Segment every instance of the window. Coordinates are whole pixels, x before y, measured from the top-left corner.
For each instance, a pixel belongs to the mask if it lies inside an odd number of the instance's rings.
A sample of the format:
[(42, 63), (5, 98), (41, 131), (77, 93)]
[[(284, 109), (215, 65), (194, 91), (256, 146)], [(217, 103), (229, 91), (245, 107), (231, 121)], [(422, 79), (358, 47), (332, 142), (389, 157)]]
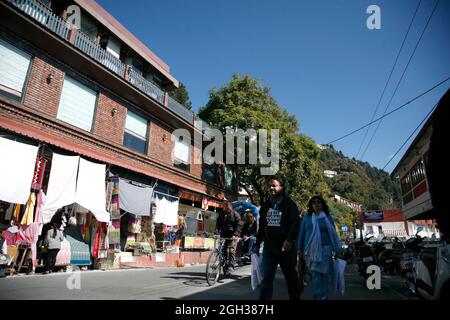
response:
[(425, 179), (425, 172), (424, 165), (422, 160), (419, 160), (414, 166), (411, 170), (411, 174), (412, 186), (414, 187), (416, 186)]
[(18, 49), (9, 43), (1, 39), (0, 40), (0, 89), (15, 98), (21, 97), (31, 60), (31, 55), (28, 54)]
[(409, 192), (412, 188), (411, 183), (411, 177), (409, 171), (403, 178), (402, 176), (401, 183), (401, 187), (402, 195), (404, 195)]
[(97, 93), (93, 90), (81, 83), (66, 75), (64, 81), (57, 117), (59, 119), (87, 131), (91, 131), (94, 114), (96, 103)]
[(190, 141), (184, 141), (182, 136), (181, 136), (175, 141), (174, 150), (174, 166), (183, 170), (188, 171), (190, 170), (189, 164), (190, 154)]
[(126, 119), (124, 137), (124, 146), (128, 147), (132, 149), (141, 153), (146, 153), (147, 131), (148, 124), (148, 120), (128, 110)]

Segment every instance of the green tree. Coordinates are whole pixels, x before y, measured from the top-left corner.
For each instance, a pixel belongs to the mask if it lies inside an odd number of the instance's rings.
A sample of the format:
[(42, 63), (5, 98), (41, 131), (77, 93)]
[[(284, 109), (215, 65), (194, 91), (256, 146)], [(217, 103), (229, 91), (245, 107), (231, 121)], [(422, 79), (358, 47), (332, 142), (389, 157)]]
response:
[[(199, 115), (202, 119), (212, 124), (213, 127), (222, 130), (225, 134), (225, 128), (230, 127), (238, 128), (245, 131), (249, 129), (267, 129), (270, 138), (272, 129), (279, 129), (280, 153), (280, 169), (278, 174), (284, 177), (288, 191), (293, 198), (304, 209), (308, 200), (313, 194), (326, 194), (329, 190), (317, 161), (320, 151), (313, 140), (303, 135), (298, 133), (298, 122), (295, 116), (282, 109), (270, 94), (270, 89), (260, 85), (259, 81), (249, 76), (242, 76), (234, 74), (232, 80), (219, 89), (210, 89), (210, 98), (206, 106), (200, 108)], [(239, 185), (247, 191), (254, 203), (259, 204), (266, 198), (266, 176), (262, 176), (260, 172), (261, 165), (248, 165), (248, 151), (246, 157), (246, 164), (238, 166), (238, 177)], [(246, 150), (248, 150), (248, 139), (246, 139)]]
[(192, 108), (192, 104), (191, 104), (188, 92), (184, 84), (180, 83), (179, 87), (169, 92), (169, 95), (175, 100), (189, 110), (193, 109)]

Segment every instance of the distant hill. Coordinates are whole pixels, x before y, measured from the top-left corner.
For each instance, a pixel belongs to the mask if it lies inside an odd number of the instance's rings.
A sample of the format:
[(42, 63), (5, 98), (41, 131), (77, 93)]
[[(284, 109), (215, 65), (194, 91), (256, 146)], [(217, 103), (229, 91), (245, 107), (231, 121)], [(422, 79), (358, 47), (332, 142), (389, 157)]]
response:
[(319, 157), (319, 164), (323, 170), (335, 171), (336, 175), (326, 178), (332, 192), (350, 200), (363, 204), (364, 208), (368, 210), (377, 210), (401, 208), (400, 186), (393, 181), (387, 172), (373, 167), (368, 163), (350, 159), (344, 155), (341, 151), (337, 151), (331, 146), (322, 150)]

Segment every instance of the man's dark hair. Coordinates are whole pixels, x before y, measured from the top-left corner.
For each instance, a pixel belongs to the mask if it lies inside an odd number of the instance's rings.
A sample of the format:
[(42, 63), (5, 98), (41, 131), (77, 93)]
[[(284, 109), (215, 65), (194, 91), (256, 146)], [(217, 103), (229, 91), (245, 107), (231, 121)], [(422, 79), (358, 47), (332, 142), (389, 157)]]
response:
[(268, 178), (267, 183), (268, 185), (270, 182), (270, 181), (274, 180), (278, 181), (283, 188), (285, 192), (286, 187), (285, 183), (284, 178), (278, 175), (273, 175)]

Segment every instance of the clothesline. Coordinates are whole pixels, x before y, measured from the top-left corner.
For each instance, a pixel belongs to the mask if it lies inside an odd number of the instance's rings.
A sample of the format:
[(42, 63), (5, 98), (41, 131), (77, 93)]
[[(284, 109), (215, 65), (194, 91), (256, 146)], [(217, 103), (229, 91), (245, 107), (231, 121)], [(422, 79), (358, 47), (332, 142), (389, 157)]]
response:
[(179, 197), (178, 197), (168, 194), (158, 191), (154, 191), (154, 198), (156, 198), (156, 197), (155, 193), (160, 194), (160, 195), (169, 197), (174, 198), (177, 200), (179, 200)]

